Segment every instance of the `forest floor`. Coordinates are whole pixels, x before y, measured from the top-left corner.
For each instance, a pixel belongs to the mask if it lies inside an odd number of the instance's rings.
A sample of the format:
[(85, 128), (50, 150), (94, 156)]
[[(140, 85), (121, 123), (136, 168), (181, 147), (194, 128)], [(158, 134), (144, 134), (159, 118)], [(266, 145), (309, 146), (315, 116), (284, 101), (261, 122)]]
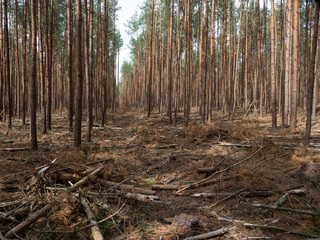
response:
[[(87, 220), (91, 210), (99, 225), (99, 229), (105, 239), (161, 239), (165, 240), (182, 239), (219, 230), (215, 239), (310, 239), (320, 237), (320, 136), (317, 131), (318, 125), (313, 125), (311, 144), (309, 148), (301, 146), (305, 122), (304, 117), (299, 117), (297, 134), (291, 135), (289, 128), (270, 129), (271, 117), (260, 118), (250, 115), (246, 117), (240, 113), (232, 123), (221, 113), (214, 113), (215, 121), (209, 125), (201, 125), (199, 117), (195, 114), (187, 127), (183, 117), (179, 115), (176, 126), (170, 125), (166, 116), (154, 114), (148, 119), (143, 111), (138, 110), (120, 110), (113, 114), (108, 114), (108, 122), (103, 128), (94, 123), (92, 134), (92, 142), (86, 143), (78, 150), (73, 149), (73, 135), (68, 131), (66, 118), (54, 114), (52, 130), (43, 136), (39, 125), (39, 151), (29, 150), (29, 135), (28, 126), (23, 126), (18, 119), (13, 122), (13, 128), (8, 131), (5, 124), (0, 125), (0, 232), (7, 237), (30, 239), (90, 239), (94, 231), (92, 221)], [(83, 126), (83, 139), (85, 139), (86, 126)], [(9, 230), (16, 226), (20, 226), (13, 232)], [(191, 239), (208, 239), (196, 237)]]

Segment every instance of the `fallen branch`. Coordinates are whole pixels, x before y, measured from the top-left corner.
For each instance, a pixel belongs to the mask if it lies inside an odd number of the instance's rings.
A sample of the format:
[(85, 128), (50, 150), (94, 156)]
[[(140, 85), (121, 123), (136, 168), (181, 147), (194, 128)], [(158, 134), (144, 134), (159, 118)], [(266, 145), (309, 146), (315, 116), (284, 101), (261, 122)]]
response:
[(187, 189), (192, 188), (199, 185), (200, 184), (206, 182), (211, 179), (215, 176), (223, 172), (227, 171), (232, 168), (243, 163), (244, 162), (250, 159), (261, 150), (265, 147), (263, 146), (256, 151), (248, 157), (232, 165), (227, 167), (224, 169), (217, 171), (208, 177), (192, 184), (190, 184), (187, 186), (177, 191), (177, 193), (181, 193), (183, 191)]
[(97, 175), (103, 170), (104, 166), (102, 166), (100, 167), (95, 170), (79, 181), (77, 182), (68, 189), (69, 192), (74, 190), (78, 188), (86, 183), (90, 180), (94, 179), (96, 176)]
[(163, 149), (174, 148), (178, 146), (178, 144), (167, 144), (169, 145), (157, 146), (154, 148), (158, 149)]
[(285, 211), (298, 213), (301, 214), (311, 215), (316, 216), (320, 216), (320, 212), (313, 211), (309, 210), (305, 210), (295, 209), (284, 207), (273, 206), (260, 204), (253, 204), (254, 207), (264, 208), (268, 209), (277, 210)]
[(116, 187), (121, 189), (125, 191), (135, 192), (150, 195), (152, 195), (156, 193), (156, 191), (151, 190), (138, 187), (136, 187), (132, 185), (124, 184), (120, 184), (116, 182), (108, 181), (107, 181), (103, 179), (100, 179), (98, 180), (99, 184), (100, 184), (104, 186), (112, 186), (110, 187), (116, 186)]
[(157, 196), (149, 195), (137, 194), (131, 193), (127, 193), (123, 195), (125, 196), (123, 197), (129, 198), (127, 199), (132, 199), (144, 202), (155, 201), (153, 200), (157, 200), (161, 199)]
[(218, 230), (214, 231), (199, 235), (191, 237), (186, 238), (183, 240), (195, 240), (206, 239), (222, 235), (230, 231), (231, 230), (235, 229), (237, 227), (233, 226), (235, 227), (226, 228), (222, 228)]
[(89, 220), (92, 224), (94, 224), (95, 225), (91, 226), (91, 230), (92, 236), (94, 240), (104, 240), (104, 238), (101, 232), (94, 215), (90, 207), (88, 200), (82, 194), (81, 198), (81, 202), (83, 206), (87, 216)]
[[(60, 197), (64, 196), (65, 192), (63, 192), (58, 195), (57, 200), (58, 201), (53, 201), (52, 203), (48, 204), (22, 222), (12, 229), (6, 233), (4, 237), (9, 238), (13, 237), (14, 236), (29, 226), (36, 221), (41, 217), (48, 211), (50, 210), (53, 205), (55, 205), (55, 202), (58, 202)], [(102, 165), (101, 167), (97, 169), (70, 187), (67, 192), (73, 191), (74, 190), (78, 188), (84, 184), (90, 179), (91, 179), (101, 171), (104, 167)]]
[(164, 185), (158, 184), (154, 184), (153, 186), (152, 184), (152, 189), (159, 190), (178, 190), (179, 186), (180, 185), (174, 185), (170, 184), (172, 185), (168, 184)]
[(21, 151), (27, 151), (31, 150), (31, 148), (25, 147), (26, 148), (20, 147), (22, 148), (1, 148), (0, 151), (8, 151), (12, 152)]
[(290, 230), (282, 228), (275, 226), (265, 225), (253, 224), (245, 222), (241, 220), (236, 220), (231, 218), (227, 218), (221, 217), (215, 212), (214, 211), (212, 212), (218, 219), (218, 220), (230, 222), (243, 224), (245, 227), (252, 228), (259, 228), (264, 229), (275, 230), (297, 235), (309, 237), (315, 238), (314, 237), (318, 238), (319, 236), (307, 233)]
[(40, 209), (40, 210), (29, 217), (21, 223), (17, 225), (17, 226), (13, 228), (4, 235), (5, 238), (11, 238), (15, 236), (21, 231), (28, 227), (29, 226), (36, 221), (46, 213), (52, 206), (53, 205), (49, 204), (44, 207)]
[(224, 198), (209, 206), (208, 208), (211, 208), (217, 205), (218, 204), (223, 202), (244, 191), (246, 190), (244, 189), (242, 189), (238, 191), (233, 193), (228, 196)]
[(317, 237), (315, 238), (319, 237), (319, 236), (312, 234), (302, 232), (291, 230), (290, 230), (275, 226), (264, 225), (252, 224), (248, 223), (244, 223), (244, 226), (248, 228), (257, 228), (264, 229), (275, 230), (284, 232), (292, 234), (301, 235), (299, 236), (314, 237), (312, 238)]
[(232, 146), (244, 148), (250, 148), (253, 146), (250, 144), (234, 143), (224, 142), (219, 142), (218, 144), (221, 146)]

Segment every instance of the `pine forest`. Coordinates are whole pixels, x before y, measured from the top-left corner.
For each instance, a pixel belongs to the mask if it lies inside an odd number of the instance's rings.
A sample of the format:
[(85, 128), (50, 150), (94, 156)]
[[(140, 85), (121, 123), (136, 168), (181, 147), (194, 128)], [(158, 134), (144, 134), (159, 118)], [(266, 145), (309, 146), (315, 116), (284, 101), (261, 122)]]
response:
[(165, 240), (232, 239), (320, 239), (320, 72), (319, 19), (320, 1), (308, 0), (109, 0), (0, 0), (0, 240), (13, 239), (105, 239), (116, 240), (161, 239)]

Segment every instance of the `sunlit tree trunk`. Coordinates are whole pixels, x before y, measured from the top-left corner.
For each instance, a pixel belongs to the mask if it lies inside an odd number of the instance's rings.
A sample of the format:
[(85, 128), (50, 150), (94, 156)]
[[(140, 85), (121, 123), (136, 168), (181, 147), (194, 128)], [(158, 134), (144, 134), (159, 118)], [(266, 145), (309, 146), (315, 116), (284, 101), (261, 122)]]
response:
[(292, 84), (291, 105), (291, 111), (290, 124), (290, 128), (291, 132), (295, 132), (295, 130), (297, 122), (297, 107), (298, 101), (297, 103), (298, 96), (299, 74), (298, 64), (299, 58), (298, 60), (299, 42), (299, 23), (300, 25), (299, 18), (299, 6), (299, 0), (294, 0), (294, 6), (293, 13), (294, 11), (293, 36), (293, 63), (292, 80)]
[(312, 109), (312, 104), (314, 87), (315, 69), (315, 61), (317, 44), (318, 40), (319, 28), (318, 22), (319, 24), (319, 12), (320, 6), (319, 2), (316, 2), (315, 17), (312, 44), (310, 71), (310, 77), (308, 78), (308, 82), (307, 103), (307, 112), (306, 131), (305, 136), (306, 144), (308, 145), (310, 140), (311, 130)]

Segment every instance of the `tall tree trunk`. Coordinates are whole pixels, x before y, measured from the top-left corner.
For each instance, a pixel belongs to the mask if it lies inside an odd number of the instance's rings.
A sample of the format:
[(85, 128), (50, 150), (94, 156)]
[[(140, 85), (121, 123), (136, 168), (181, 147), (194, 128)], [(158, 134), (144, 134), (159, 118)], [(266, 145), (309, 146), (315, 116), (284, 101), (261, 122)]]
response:
[(7, 105), (6, 103), (7, 108), (8, 120), (8, 128), (12, 128), (12, 102), (11, 89), (11, 85), (10, 76), (11, 78), (10, 71), (10, 50), (9, 43), (8, 24), (8, 0), (4, 0), (4, 41), (5, 57), (5, 61), (6, 67), (5, 71), (6, 87)]
[(167, 73), (168, 93), (168, 106), (167, 111), (168, 109), (169, 124), (172, 124), (172, 80), (172, 74), (171, 70), (172, 66), (172, 47), (173, 27), (173, 18), (174, 4), (174, 0), (171, 0), (171, 5), (170, 22), (169, 35), (167, 47)]
[(31, 146), (32, 149), (36, 149), (38, 148), (37, 139), (36, 117), (37, 103), (37, 74), (36, 70), (37, 66), (36, 64), (37, 52), (37, 38), (36, 17), (36, 0), (31, 0), (31, 13), (32, 31), (31, 42), (32, 46), (31, 59), (31, 65), (30, 98), (30, 114), (31, 112), (30, 118), (31, 122), (30, 126)]
[[(257, 65), (258, 63), (257, 70), (258, 76), (257, 76), (260, 81), (260, 92), (259, 107), (260, 117), (264, 116), (263, 115), (263, 80), (261, 68), (262, 68), (261, 51), (261, 38), (260, 19), (260, 0), (257, 0), (256, 11), (257, 16), (256, 24), (257, 36), (257, 40), (258, 48), (257, 46), (258, 55), (258, 59)], [(256, 93), (256, 98), (257, 96), (257, 91)], [(258, 84), (258, 82), (255, 83)]]
[(69, 102), (68, 109), (68, 121), (69, 131), (72, 131), (73, 125), (74, 105), (74, 100), (73, 71), (73, 17), (72, 4), (72, 0), (68, 0), (68, 8), (67, 12), (68, 26), (68, 54), (68, 98)]
[(115, 0), (113, 0), (113, 54), (112, 71), (112, 106), (112, 111), (115, 112), (116, 106), (116, 78), (115, 71), (116, 67), (115, 60), (116, 52), (116, 48), (115, 33), (116, 35), (115, 28), (115, 20), (116, 22), (115, 13), (116, 9), (115, 8)]
[(46, 110), (47, 120), (46, 125), (47, 127), (43, 129), (43, 133), (46, 133), (47, 128), (49, 128), (49, 122), (48, 124), (49, 119), (49, 115), (51, 116), (49, 112), (51, 112), (51, 89), (52, 91), (51, 84), (51, 76), (52, 78), (51, 71), (51, 64), (52, 60), (51, 55), (50, 38), (50, 34), (49, 17), (50, 19), (49, 12), (49, 0), (45, 0), (45, 40), (46, 44), (45, 51), (45, 75), (47, 86), (47, 100), (46, 105), (47, 103)]
[(204, 77), (202, 83), (202, 113), (201, 117), (202, 123), (205, 123), (206, 119), (206, 100), (207, 82), (207, 78), (208, 74), (207, 67), (207, 55), (208, 37), (208, 19), (209, 11), (208, 0), (205, 1), (206, 6), (205, 15), (205, 24), (204, 41), (204, 45), (203, 50), (204, 54), (203, 58), (204, 64), (203, 69), (204, 73)]
[(109, 74), (109, 53), (108, 48), (109, 50), (108, 35), (108, 22), (109, 18), (108, 11), (108, 0), (105, 0), (105, 4), (104, 2), (105, 7), (104, 14), (105, 14), (104, 19), (104, 58), (105, 60), (104, 76), (102, 80), (103, 82), (103, 100), (102, 113), (101, 126), (104, 126), (106, 121), (106, 117), (107, 99), (107, 86)]
[(308, 82), (307, 103), (307, 116), (306, 127), (305, 140), (307, 145), (309, 144), (311, 132), (312, 108), (313, 93), (314, 89), (315, 68), (315, 62), (316, 52), (319, 30), (319, 17), (320, 3), (316, 1), (315, 17), (313, 34), (312, 47), (312, 51), (310, 69), (310, 77), (308, 78)]
[[(93, 49), (93, 0), (89, 0), (89, 15), (88, 17), (86, 12), (86, 34), (85, 32), (86, 45), (85, 50), (86, 48), (86, 57), (85, 55), (86, 63), (86, 78), (87, 82), (86, 86), (87, 100), (87, 131), (86, 138), (88, 142), (91, 141), (91, 132), (93, 123), (92, 116), (92, 77)], [(85, 12), (87, 7), (85, 5)]]
[(293, 81), (292, 85), (291, 104), (290, 129), (292, 133), (296, 131), (295, 130), (297, 122), (297, 107), (298, 101), (297, 103), (298, 96), (299, 74), (298, 64), (299, 58), (298, 60), (299, 44), (299, 23), (300, 25), (299, 18), (299, 0), (294, 0), (294, 7), (293, 12), (294, 10), (293, 41), (293, 73), (292, 77)]
[[(318, 76), (319, 70), (318, 72), (319, 55), (319, 44), (317, 40), (317, 48), (315, 63), (315, 71), (314, 88), (313, 104), (312, 113), (312, 118), (316, 118), (317, 108), (318, 101), (319, 95), (319, 81)], [(319, 27), (320, 25), (320, 19), (319, 21)], [(299, 70), (299, 67), (298, 68)]]
[(240, 46), (241, 34), (242, 12), (243, 4), (241, 1), (240, 6), (240, 17), (239, 24), (238, 39), (236, 56), (235, 60), (234, 73), (234, 90), (233, 97), (234, 95), (233, 104), (233, 108), (232, 115), (231, 119), (233, 120), (234, 115), (239, 96), (238, 95), (239, 86), (238, 73), (238, 62)]
[(76, 57), (77, 61), (76, 68), (76, 77), (77, 85), (76, 100), (75, 117), (74, 138), (74, 146), (77, 147), (81, 146), (81, 137), (82, 103), (82, 98), (83, 82), (82, 61), (82, 15), (81, 17), (82, 9), (81, 0), (76, 0), (76, 23), (77, 27), (76, 38)]
[(274, 4), (274, 0), (271, 0), (271, 12), (270, 27), (270, 31), (271, 37), (270, 41), (271, 47), (270, 45), (271, 53), (271, 87), (272, 107), (272, 128), (276, 128), (277, 126), (277, 111), (276, 106), (277, 108), (276, 95), (276, 82), (275, 67), (276, 69), (275, 54), (276, 54), (275, 43), (276, 39), (275, 38), (276, 24), (275, 17)]
[(38, 0), (38, 12), (39, 32), (39, 58), (40, 64), (39, 62), (40, 70), (40, 76), (39, 80), (41, 84), (41, 98), (42, 112), (42, 116), (43, 134), (45, 134), (47, 130), (46, 129), (46, 96), (45, 91), (46, 87), (45, 82), (46, 84), (45, 77), (45, 72), (43, 68), (43, 38), (42, 31), (43, 33), (42, 22), (42, 16), (41, 12), (42, 6), (42, 1), (40, 0)]
[(286, 53), (286, 63), (285, 82), (285, 89), (284, 87), (285, 94), (284, 113), (283, 121), (282, 125), (288, 125), (289, 103), (290, 104), (289, 94), (290, 88), (291, 66), (291, 59), (290, 55), (291, 49), (291, 38), (292, 40), (291, 33), (291, 22), (292, 16), (291, 18), (292, 10), (291, 11), (292, 6), (291, 1), (289, 0), (288, 3), (288, 21), (286, 29), (287, 33)]
[(212, 115), (213, 97), (213, 93), (215, 89), (215, 80), (216, 82), (215, 74), (216, 72), (215, 67), (216, 69), (215, 62), (215, 0), (212, 0), (211, 11), (211, 31), (210, 50), (210, 54), (209, 69), (210, 67), (209, 73), (210, 71), (209, 82), (208, 103), (207, 114), (209, 123), (210, 122), (212, 121)]
[(151, 28), (150, 39), (150, 53), (149, 68), (149, 73), (148, 90), (148, 99), (147, 97), (148, 105), (148, 111), (147, 116), (150, 117), (152, 109), (152, 75), (153, 69), (152, 71), (153, 63), (152, 65), (153, 59), (153, 31), (154, 13), (154, 0), (152, 0), (152, 10), (151, 23), (150, 30)]

